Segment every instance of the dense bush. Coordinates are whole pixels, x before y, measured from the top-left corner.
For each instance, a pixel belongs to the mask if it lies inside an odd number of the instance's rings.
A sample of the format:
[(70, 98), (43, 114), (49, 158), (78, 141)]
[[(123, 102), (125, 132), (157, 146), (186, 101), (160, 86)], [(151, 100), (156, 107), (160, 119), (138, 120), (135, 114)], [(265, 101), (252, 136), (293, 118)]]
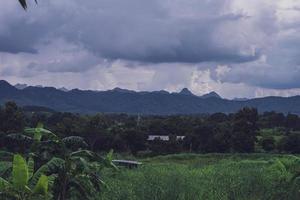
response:
[(290, 153), (299, 154), (300, 152), (300, 134), (298, 133), (292, 133), (287, 136), (283, 137), (279, 142), (279, 146), (278, 148), (282, 151)]
[(267, 136), (269, 137), (265, 137), (261, 139), (261, 145), (263, 149), (267, 152), (273, 151), (276, 147), (275, 140), (272, 136)]

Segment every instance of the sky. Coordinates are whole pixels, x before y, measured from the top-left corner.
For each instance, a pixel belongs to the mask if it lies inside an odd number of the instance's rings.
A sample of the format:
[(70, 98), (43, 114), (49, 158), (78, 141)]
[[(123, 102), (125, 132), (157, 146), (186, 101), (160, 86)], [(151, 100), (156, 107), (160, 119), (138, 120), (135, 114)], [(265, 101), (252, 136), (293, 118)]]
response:
[(48, 86), (97, 90), (107, 90), (117, 87), (140, 91), (166, 90), (172, 92), (180, 91), (184, 87), (188, 88), (195, 94), (200, 95), (213, 91), (225, 98), (243, 97), (250, 98), (268, 96), (289, 96), (300, 95), (300, 0), (150, 0), (40, 0), (37, 6), (33, 0), (29, 0), (29, 7), (27, 11), (22, 10), (17, 0), (1, 0), (0, 11), (0, 78), (8, 81), (13, 84), (19, 83)]

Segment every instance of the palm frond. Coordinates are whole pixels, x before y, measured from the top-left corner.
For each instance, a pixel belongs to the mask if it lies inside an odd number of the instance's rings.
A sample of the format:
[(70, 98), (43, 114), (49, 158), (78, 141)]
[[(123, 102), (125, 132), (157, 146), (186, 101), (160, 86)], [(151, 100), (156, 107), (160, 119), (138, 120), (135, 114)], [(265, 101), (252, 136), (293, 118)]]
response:
[(82, 179), (72, 179), (69, 184), (70, 189), (71, 187), (75, 189), (80, 193), (84, 200), (85, 199), (89, 200), (91, 199), (90, 194), (89, 190), (90, 191), (93, 191), (91, 190), (93, 189), (86, 187), (90, 185), (88, 184), (86, 179), (83, 177), (80, 178)]
[(5, 137), (13, 141), (21, 141), (25, 143), (29, 143), (33, 142), (32, 138), (25, 135), (19, 134), (9, 134)]
[(21, 155), (17, 154), (15, 154), (13, 160), (12, 178), (12, 180), (13, 186), (18, 189), (24, 189), (26, 185), (27, 186), (29, 178), (28, 171), (28, 167), (26, 161)]
[(10, 186), (10, 183), (6, 180), (0, 177), (0, 191), (4, 191), (6, 188)]
[(48, 191), (49, 183), (48, 177), (44, 175), (40, 176), (40, 177), (33, 191), (34, 191), (35, 194), (46, 195), (47, 195)]
[(88, 145), (82, 137), (76, 136), (71, 136), (69, 137), (63, 138), (62, 141), (64, 143), (66, 147), (72, 147), (76, 149), (82, 148), (84, 149), (88, 147)]
[(19, 0), (20, 3), (24, 10), (25, 9), (26, 11), (27, 7), (27, 3), (26, 0)]
[(70, 157), (78, 156), (81, 157), (86, 158), (92, 161), (99, 161), (99, 159), (100, 157), (94, 152), (87, 150), (80, 150), (70, 153)]
[[(25, 0), (19, 0), (19, 2), (25, 11), (27, 8), (27, 1)], [(37, 0), (35, 0), (36, 5), (38, 3)]]
[(13, 158), (14, 154), (10, 152), (4, 151), (0, 151), (0, 157), (2, 161), (7, 161), (11, 162)]
[(62, 170), (64, 170), (63, 169), (65, 165), (65, 161), (59, 158), (54, 157), (48, 162), (39, 168), (34, 174), (31, 180), (31, 184), (35, 186), (42, 175), (50, 175), (55, 174)]
[(36, 128), (28, 128), (28, 127), (24, 129), (24, 131), (25, 133), (31, 135), (29, 136), (33, 136), (34, 140), (39, 141), (41, 141), (42, 137), (46, 136), (47, 137), (50, 139), (57, 140), (58, 140), (58, 139), (57, 135), (56, 135), (50, 131), (44, 128), (43, 129), (43, 124), (41, 123), (39, 123)]
[(34, 160), (32, 156), (31, 155), (28, 159), (27, 163), (28, 167), (28, 173), (30, 179), (33, 175), (34, 173), (34, 164), (35, 166)]
[(9, 161), (10, 162), (6, 161), (0, 161), (0, 177), (2, 177), (2, 178), (6, 176), (7, 175), (10, 170), (11, 172), (12, 167), (12, 163)]

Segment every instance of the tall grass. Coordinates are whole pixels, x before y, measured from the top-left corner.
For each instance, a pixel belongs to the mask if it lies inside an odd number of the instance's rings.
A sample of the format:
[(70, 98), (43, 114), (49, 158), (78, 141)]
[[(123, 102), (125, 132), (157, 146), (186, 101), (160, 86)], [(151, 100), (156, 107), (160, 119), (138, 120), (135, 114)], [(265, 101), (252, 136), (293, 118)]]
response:
[[(291, 156), (281, 158), (268, 160), (241, 160), (223, 159), (213, 164), (204, 165), (169, 163), (158, 163), (156, 159), (154, 163), (151, 162), (136, 170), (122, 170), (117, 174), (112, 177), (107, 170), (105, 178), (108, 186), (103, 192), (99, 199), (120, 200), (213, 200), (280, 200), (298, 199), (300, 193), (295, 193), (291, 192), (291, 179), (294, 173), (290, 169), (295, 170), (295, 168), (300, 167), (299, 162), (299, 158)], [(172, 159), (183, 161), (180, 156), (176, 156)], [(166, 157), (167, 160), (172, 158)]]

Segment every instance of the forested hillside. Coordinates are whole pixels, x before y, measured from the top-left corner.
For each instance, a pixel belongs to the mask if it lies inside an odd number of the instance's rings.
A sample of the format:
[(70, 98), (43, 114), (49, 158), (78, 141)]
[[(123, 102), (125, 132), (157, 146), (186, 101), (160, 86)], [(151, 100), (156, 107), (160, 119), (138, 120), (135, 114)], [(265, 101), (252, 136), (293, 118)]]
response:
[(228, 100), (220, 98), (217, 94), (213, 93), (202, 96), (197, 96), (183, 91), (179, 93), (169, 93), (165, 91), (149, 92), (138, 92), (120, 89), (118, 88), (113, 90), (103, 91), (87, 91), (75, 89), (70, 91), (64, 91), (49, 87), (27, 87), (21, 90), (16, 88), (5, 81), (0, 81), (0, 103), (4, 103), (9, 100), (12, 100), (23, 106), (41, 106), (60, 111), (67, 112), (90, 113), (95, 113), (99, 112), (106, 113), (148, 114), (162, 115), (179, 114), (185, 114), (214, 113), (218, 112), (229, 113), (235, 112), (246, 106), (257, 108), (259, 112), (272, 111), (287, 113), (293, 113), (300, 114), (300, 96), (286, 98), (282, 97), (268, 97), (248, 100), (244, 101)]

